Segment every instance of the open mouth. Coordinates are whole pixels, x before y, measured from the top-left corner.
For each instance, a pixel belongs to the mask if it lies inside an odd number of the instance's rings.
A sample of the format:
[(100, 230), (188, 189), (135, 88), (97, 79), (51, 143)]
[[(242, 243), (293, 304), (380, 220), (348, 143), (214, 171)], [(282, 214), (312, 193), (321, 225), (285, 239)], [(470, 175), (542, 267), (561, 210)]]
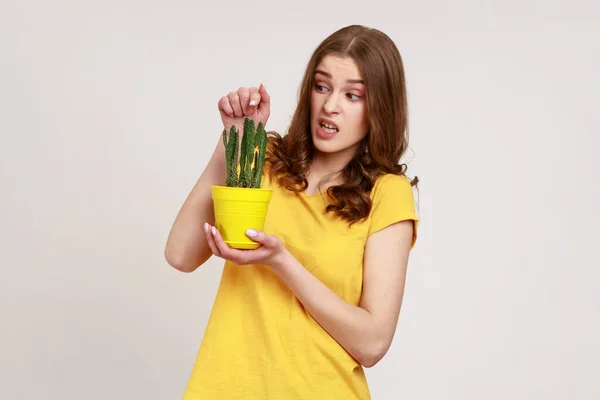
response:
[(339, 132), (339, 128), (331, 121), (320, 119), (319, 124), (322, 130), (327, 133), (331, 134)]

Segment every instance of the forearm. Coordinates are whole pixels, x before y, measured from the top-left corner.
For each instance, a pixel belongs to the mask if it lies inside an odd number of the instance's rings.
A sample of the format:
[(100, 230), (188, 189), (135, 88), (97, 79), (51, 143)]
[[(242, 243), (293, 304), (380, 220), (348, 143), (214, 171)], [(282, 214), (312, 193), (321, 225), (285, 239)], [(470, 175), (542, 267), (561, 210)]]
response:
[(301, 265), (290, 253), (286, 252), (278, 264), (273, 265), (273, 269), (288, 286), (316, 321), (352, 356), (363, 365), (368, 367), (375, 364), (386, 350), (385, 340), (382, 336), (374, 315), (362, 308), (349, 303), (328, 287)]

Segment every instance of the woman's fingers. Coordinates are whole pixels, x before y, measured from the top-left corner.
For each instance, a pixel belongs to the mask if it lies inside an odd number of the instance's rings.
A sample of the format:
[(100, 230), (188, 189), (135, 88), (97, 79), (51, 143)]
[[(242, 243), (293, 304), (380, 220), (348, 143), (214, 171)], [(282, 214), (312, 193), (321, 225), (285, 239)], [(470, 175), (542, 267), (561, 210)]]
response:
[(249, 114), (253, 114), (255, 111), (257, 107), (261, 102), (261, 96), (259, 92), (259, 88), (253, 87), (249, 89), (249, 94), (250, 94), (248, 110)]
[(235, 116), (239, 118), (243, 116), (243, 111), (240, 102), (239, 96), (237, 92), (230, 92), (227, 97), (228, 97)]
[(240, 103), (244, 116), (248, 116), (250, 114), (249, 110), (250, 96), (250, 92), (248, 88), (244, 88), (242, 87), (238, 89), (238, 95)]
[[(241, 87), (236, 91), (232, 91), (218, 101), (218, 108), (221, 113), (223, 118), (226, 117), (243, 120), (246, 116), (263, 122), (265, 126), (270, 114), (270, 96), (262, 84), (258, 87)], [(227, 126), (227, 122), (224, 119), (224, 122)]]
[(223, 257), (222, 256), (221, 252), (215, 242), (212, 232), (212, 228), (208, 223), (204, 223), (204, 228), (208, 244), (214, 254), (219, 257)]
[(211, 232), (216, 245), (220, 253), (224, 258), (228, 258), (229, 256), (226, 246), (226, 245), (220, 236), (219, 237), (220, 233), (216, 230), (215, 226), (211, 227)]
[(261, 84), (259, 88), (260, 102), (259, 104), (258, 102), (258, 111), (263, 115), (265, 119), (268, 119), (270, 115), (270, 96), (267, 92), (265, 87)]
[(228, 96), (224, 96), (219, 100), (218, 105), (218, 109), (230, 117), (234, 117), (234, 111), (230, 103), (229, 97)]
[(257, 231), (255, 235), (248, 235), (260, 245), (255, 249), (242, 250), (230, 247), (224, 240), (220, 232), (214, 227), (205, 222), (204, 227), (208, 243), (213, 253), (219, 257), (232, 262), (237, 265), (257, 264), (279, 262), (283, 254), (284, 249), (281, 241), (278, 237), (268, 235), (261, 231)]
[(224, 241), (219, 231), (214, 227), (205, 222), (204, 228), (206, 233), (209, 246), (215, 255), (222, 258), (227, 259), (231, 259), (235, 264), (240, 263), (239, 262), (236, 256)]
[(262, 102), (266, 104), (270, 104), (270, 96), (266, 90), (266, 89), (263, 84), (261, 84), (258, 90), (261, 97), (261, 102)]
[(246, 263), (245, 258), (243, 254), (239, 254), (239, 251), (234, 249), (230, 249), (223, 239), (218, 230), (214, 226), (210, 228), (210, 233), (212, 233), (212, 238), (217, 249), (221, 257), (232, 262), (237, 265), (243, 265)]

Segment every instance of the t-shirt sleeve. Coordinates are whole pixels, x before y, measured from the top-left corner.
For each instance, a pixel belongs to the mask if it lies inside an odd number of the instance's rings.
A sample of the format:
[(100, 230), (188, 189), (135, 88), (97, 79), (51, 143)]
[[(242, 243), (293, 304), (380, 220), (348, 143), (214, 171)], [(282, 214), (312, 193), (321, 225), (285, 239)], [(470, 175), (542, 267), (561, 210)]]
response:
[(388, 174), (379, 178), (373, 189), (372, 204), (368, 236), (396, 222), (407, 220), (412, 220), (414, 223), (413, 238), (411, 248), (414, 247), (417, 236), (417, 230), (419, 219), (416, 213), (413, 190), (409, 180), (405, 176), (401, 176), (392, 174)]

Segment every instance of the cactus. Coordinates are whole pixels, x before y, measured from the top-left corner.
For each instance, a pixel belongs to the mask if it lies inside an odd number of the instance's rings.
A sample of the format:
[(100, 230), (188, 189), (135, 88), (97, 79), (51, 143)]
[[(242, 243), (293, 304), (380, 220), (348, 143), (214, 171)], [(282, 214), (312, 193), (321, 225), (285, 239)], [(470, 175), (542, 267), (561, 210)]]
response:
[(227, 141), (226, 131), (224, 128), (223, 133), (223, 140), (225, 148), (226, 154), (227, 176), (226, 181), (226, 185), (232, 187), (237, 187), (238, 185), (237, 165), (238, 157), (239, 137), (237, 129), (233, 125), (230, 130), (229, 139)]
[(267, 141), (266, 131), (261, 121), (256, 129), (254, 121), (245, 117), (239, 159), (239, 172), (238, 168), (239, 132), (235, 126), (230, 128), (229, 139), (226, 135), (226, 129), (222, 134), (226, 153), (227, 175), (226, 186), (230, 187), (251, 188), (260, 188), (261, 184), (262, 173), (265, 158)]
[(252, 185), (255, 188), (260, 188), (261, 185), (262, 173), (264, 165), (267, 146), (267, 134), (261, 121), (258, 125), (257, 132), (255, 137), (254, 146), (258, 146), (258, 153), (256, 153), (255, 162), (255, 168), (253, 176)]

